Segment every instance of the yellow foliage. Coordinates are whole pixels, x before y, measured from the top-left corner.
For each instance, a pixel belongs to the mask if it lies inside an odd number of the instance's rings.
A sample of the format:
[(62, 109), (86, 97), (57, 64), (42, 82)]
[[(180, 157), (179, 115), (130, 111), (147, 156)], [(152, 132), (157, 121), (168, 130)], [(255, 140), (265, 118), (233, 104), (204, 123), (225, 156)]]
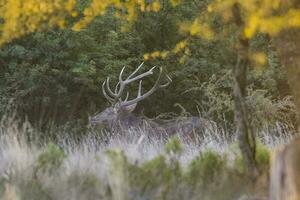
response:
[(185, 63), (185, 62), (187, 58), (187, 57), (188, 56), (184, 55), (180, 57), (179, 62), (181, 64)]
[(172, 5), (172, 6), (176, 6), (181, 3), (181, 0), (170, 0), (170, 1)]
[[(89, 24), (96, 16), (100, 16), (105, 14), (108, 7), (113, 6), (118, 9), (117, 10), (116, 16), (119, 18), (125, 19), (126, 21), (131, 22), (135, 21), (137, 17), (137, 11), (138, 9), (143, 12), (147, 11), (149, 12), (154, 11), (152, 12), (157, 12), (160, 10), (161, 6), (159, 0), (154, 1), (149, 4), (146, 3), (145, 0), (132, 0), (128, 1), (116, 0), (93, 0), (90, 6), (85, 9), (84, 12), (84, 18), (74, 25), (73, 29), (74, 31), (78, 31), (82, 28)], [(126, 12), (123, 12), (122, 9), (126, 9)]]
[(274, 0), (262, 0), (258, 1), (254, 0), (215, 0), (208, 6), (207, 13), (216, 13), (221, 14), (228, 21), (228, 14), (231, 10), (234, 4), (238, 4), (243, 14), (245, 24), (244, 35), (246, 38), (250, 38), (254, 36), (258, 32), (267, 33), (271, 35), (277, 35), (281, 30), (291, 28), (300, 28), (300, 9), (293, 8), (293, 6), (286, 2), (290, 1)]
[(259, 27), (257, 29), (262, 32), (265, 33), (269, 33), (270, 35), (274, 35), (278, 34), (281, 30), (289, 28), (300, 28), (300, 10), (292, 9), (283, 15), (279, 16), (273, 16), (266, 19), (260, 19)]
[(6, 42), (8, 42), (25, 34), (41, 30), (45, 27), (49, 27), (50, 28), (56, 26), (63, 28), (67, 25), (65, 20), (69, 13), (74, 12), (74, 8), (77, 0), (42, 0), (25, 0), (27, 1), (19, 0), (7, 0), (5, 1), (1, 1), (1, 9), (0, 18), (2, 18), (4, 22), (1, 33), (0, 41), (0, 45)]
[(158, 1), (154, 1), (153, 3), (149, 5), (149, 10), (147, 11), (151, 11), (158, 12), (160, 10), (161, 6), (159, 2)]
[(153, 59), (165, 59), (170, 56), (173, 55), (178, 55), (180, 54), (182, 56), (179, 56), (179, 61), (180, 63), (184, 63), (185, 61), (191, 53), (190, 49), (188, 47), (188, 40), (186, 39), (187, 40), (183, 40), (177, 43), (175, 47), (170, 51), (156, 51), (149, 53), (144, 54), (144, 56), (143, 57), (145, 61)]
[[(208, 19), (211, 14), (216, 14), (222, 15), (225, 21), (229, 21), (232, 17), (232, 5), (239, 4), (245, 24), (244, 32), (244, 36), (248, 38), (252, 37), (258, 32), (267, 33), (271, 35), (277, 35), (282, 29), (295, 28), (300, 28), (300, 8), (293, 7), (292, 0), (278, 0), (212, 0), (208, 6), (206, 12), (201, 13), (193, 22), (184, 23), (180, 26), (180, 30), (190, 34), (190, 35), (203, 37), (206, 39), (211, 39), (216, 35), (210, 27)], [(47, 28), (58, 27), (64, 28), (67, 25), (66, 18), (71, 17), (78, 17), (75, 7), (78, 0), (0, 0), (0, 19), (4, 22), (1, 26), (0, 45), (26, 34)], [(79, 31), (93, 20), (97, 16), (105, 14), (109, 7), (114, 7), (116, 11), (116, 16), (132, 23), (138, 16), (138, 10), (142, 12), (158, 12), (161, 8), (161, 0), (154, 0), (150, 1), (144, 0), (92, 0), (89, 6), (84, 9), (83, 16), (73, 27), (73, 31)], [(175, 6), (181, 3), (181, 0), (170, 0), (170, 3)], [(173, 51), (178, 51), (178, 45)]]
[[(64, 28), (66, 25), (66, 17), (77, 17), (78, 14), (75, 8), (77, 0), (6, 0), (0, 0), (0, 17), (4, 22), (0, 35), (0, 45), (6, 42), (8, 42), (25, 34), (45, 29), (56, 27)], [(161, 8), (160, 0), (154, 0), (149, 3), (144, 0), (132, 0), (128, 1), (118, 0), (92, 0), (90, 6), (86, 7), (83, 12), (84, 17), (72, 26), (73, 31), (79, 31), (91, 22), (96, 16), (103, 15), (106, 13), (108, 7), (112, 6), (116, 8), (116, 16), (131, 22), (137, 19), (137, 10), (145, 11), (158, 12)], [(123, 12), (125, 8), (126, 12)]]
[(169, 57), (170, 52), (168, 51), (155, 51), (151, 53), (147, 53), (143, 55), (145, 56), (143, 56), (145, 61), (152, 59), (159, 59), (159, 58), (163, 59), (167, 58), (168, 55)]
[(183, 32), (188, 32), (190, 35), (195, 36), (199, 36), (204, 38), (210, 40), (214, 37), (214, 33), (212, 29), (211, 29), (207, 23), (199, 21), (201, 20), (199, 19), (197, 19), (192, 22), (194, 23), (185, 22), (181, 23), (180, 26), (180, 31)]
[(183, 40), (183, 41), (178, 42), (173, 50), (173, 53), (176, 54), (182, 50), (187, 46), (187, 40)]
[(267, 62), (267, 57), (265, 53), (263, 52), (256, 52), (252, 54), (251, 55), (252, 60), (257, 64), (255, 65), (261, 66), (265, 65)]
[(249, 20), (248, 25), (244, 30), (244, 35), (247, 37), (245, 38), (249, 38), (253, 36), (259, 24), (259, 19), (257, 15), (252, 15), (254, 16), (250, 16), (248, 22)]
[(143, 57), (145, 61), (149, 60), (150, 58), (150, 54), (146, 53), (146, 55), (145, 53)]

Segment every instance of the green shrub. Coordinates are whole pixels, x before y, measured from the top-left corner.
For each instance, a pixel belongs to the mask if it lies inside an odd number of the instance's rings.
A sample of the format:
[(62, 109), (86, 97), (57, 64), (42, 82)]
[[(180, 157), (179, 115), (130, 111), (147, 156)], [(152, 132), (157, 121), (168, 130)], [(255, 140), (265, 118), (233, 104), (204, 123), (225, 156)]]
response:
[(269, 167), (270, 161), (270, 152), (265, 145), (258, 141), (256, 144), (256, 160), (259, 168), (265, 171), (267, 171)]
[(177, 163), (169, 162), (164, 156), (160, 155), (155, 158), (140, 165), (130, 165), (130, 184), (133, 190), (136, 191), (136, 195), (140, 198), (159, 199), (173, 199), (174, 192), (175, 192), (177, 187), (179, 187), (182, 181), (182, 171), (181, 167), (177, 161)]
[[(256, 158), (256, 162), (259, 169), (263, 171), (267, 171), (269, 167), (270, 152), (266, 146), (257, 139), (256, 140), (256, 155), (255, 153)], [(233, 143), (230, 148), (231, 153), (234, 153), (235, 158), (233, 167), (237, 172), (237, 173), (246, 175), (246, 168), (245, 163), (238, 147), (238, 143), (236, 142), (237, 143)]]
[(236, 171), (236, 173), (243, 175), (246, 173), (246, 168), (242, 155), (240, 151), (238, 142), (235, 142), (231, 144), (227, 153), (230, 154), (234, 157), (232, 168)]
[(22, 182), (17, 185), (18, 187), (19, 194), (21, 198), (19, 199), (30, 200), (52, 200), (51, 195), (44, 187), (44, 183), (43, 183), (36, 179), (30, 179), (28, 180), (22, 180)]
[(196, 185), (198, 184), (203, 185), (213, 182), (217, 179), (220, 179), (220, 177), (223, 173), (226, 168), (226, 162), (221, 156), (216, 153), (212, 151), (205, 151), (199, 156), (193, 160), (189, 166), (188, 171), (188, 181), (192, 182), (191, 183), (191, 184)]
[(78, 192), (77, 199), (93, 200), (96, 199), (111, 199), (112, 196), (111, 191), (109, 187), (107, 187), (107, 184), (101, 180), (100, 181), (98, 177), (93, 174), (83, 172), (83, 173), (74, 172), (68, 177), (65, 188), (68, 190), (63, 192), (67, 193), (76, 190), (77, 194)]
[(110, 188), (113, 199), (127, 199), (127, 197), (129, 193), (129, 165), (127, 161), (127, 157), (125, 155), (123, 151), (117, 150), (110, 150), (106, 152), (106, 154), (109, 159), (108, 168), (109, 166), (109, 179), (108, 183)]
[(181, 153), (183, 149), (181, 144), (179, 138), (175, 137), (173, 137), (170, 139), (169, 140), (165, 146), (165, 150), (167, 154), (179, 154)]
[(206, 151), (196, 158), (191, 162), (185, 175), (185, 179), (188, 186), (190, 190), (192, 196), (201, 196), (201, 199), (206, 200), (214, 199), (217, 200), (232, 199), (236, 199), (242, 194), (246, 192), (249, 188), (249, 181), (248, 177), (241, 175), (235, 168), (230, 166), (227, 162), (226, 158), (212, 151)]
[(46, 147), (44, 151), (38, 156), (36, 166), (36, 171), (50, 172), (51, 173), (58, 169), (61, 165), (63, 161), (66, 157), (66, 155), (64, 151), (56, 145), (52, 143), (49, 143)]

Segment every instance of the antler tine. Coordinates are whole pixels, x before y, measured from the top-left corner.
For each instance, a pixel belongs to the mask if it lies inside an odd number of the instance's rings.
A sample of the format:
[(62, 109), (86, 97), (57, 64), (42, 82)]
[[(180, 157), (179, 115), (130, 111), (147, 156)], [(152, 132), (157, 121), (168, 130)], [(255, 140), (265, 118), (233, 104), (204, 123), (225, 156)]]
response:
[[(125, 85), (124, 81), (122, 80), (122, 76), (124, 71), (126, 67), (127, 66), (124, 66), (121, 71), (119, 75), (119, 81), (116, 86), (115, 89), (115, 93), (111, 90), (110, 86), (109, 81), (110, 80), (108, 76), (106, 81), (107, 83), (107, 89), (109, 93), (113, 98), (114, 96), (114, 101), (116, 102), (122, 95)], [(119, 88), (119, 92), (118, 90)]]
[(126, 84), (130, 83), (137, 80), (141, 79), (149, 75), (152, 75), (153, 74), (153, 70), (157, 67), (155, 66), (153, 67), (149, 70), (148, 71), (137, 76), (131, 79), (129, 79), (127, 78), (125, 82), (126, 82)]
[(173, 80), (169, 77), (171, 76), (166, 75), (167, 81), (167, 83), (160, 85), (159, 88), (163, 88), (168, 86), (172, 81)]
[(118, 82), (115, 88), (115, 94), (117, 94), (119, 85), (120, 85), (120, 82)]
[(146, 98), (156, 91), (158, 88), (167, 86), (167, 84), (169, 84), (170, 79), (168, 79), (168, 83), (163, 85), (160, 85), (160, 81), (163, 70), (160, 66), (160, 71), (157, 79), (154, 85), (149, 91), (142, 95), (141, 94), (141, 82), (140, 82), (138, 95), (135, 99), (127, 101), (122, 103), (122, 105), (126, 106), (134, 104)]
[(124, 66), (121, 71), (119, 75), (119, 82), (122, 83), (123, 82), (122, 77), (124, 71), (126, 67), (127, 66)]
[[(159, 74), (157, 79), (154, 85), (149, 91), (142, 95), (142, 80), (139, 79), (141, 79), (145, 77), (153, 74), (153, 70), (157, 67), (155, 66), (153, 67), (149, 70), (143, 73), (136, 76), (135, 76), (138, 71), (140, 70), (144, 63), (144, 62), (138, 66), (136, 70), (132, 73), (124, 80), (122, 78), (126, 66), (123, 67), (119, 75), (119, 81), (115, 87), (114, 92), (113, 91), (110, 86), (110, 79), (111, 78), (107, 77), (106, 81), (103, 82), (102, 87), (102, 91), (106, 99), (112, 103), (114, 103), (118, 102), (123, 105), (130, 105), (138, 102), (148, 97), (149, 96), (159, 88), (162, 88), (167, 86), (171, 83), (172, 79), (167, 75), (166, 74), (167, 79), (167, 83), (163, 84), (160, 84), (160, 81), (163, 70), (160, 66), (159, 70)], [(128, 101), (129, 96), (128, 92), (127, 95), (124, 101), (123, 101), (121, 97), (126, 85), (137, 80), (139, 80), (140, 80), (139, 85), (137, 97), (135, 99), (131, 100)], [(105, 85), (108, 92), (108, 95), (105, 89)]]
[(112, 97), (116, 97), (116, 93), (113, 92), (110, 87), (110, 79), (108, 76), (106, 82), (107, 89), (109, 93)]
[[(126, 84), (122, 79), (122, 76), (124, 71), (126, 67), (127, 66), (124, 66), (121, 71), (119, 75), (119, 81), (116, 86), (114, 96), (117, 100), (118, 99), (121, 97)], [(119, 84), (120, 86), (118, 89)], [(116, 90), (120, 89), (119, 90), (119, 91)]]
[(151, 69), (146, 72), (136, 76), (136, 77), (130, 79), (130, 77), (131, 77), (137, 73), (139, 69), (143, 66), (142, 64), (125, 80), (126, 81), (122, 80), (122, 75), (124, 71), (125, 67), (125, 65), (122, 69), (119, 76), (119, 81), (117, 85), (120, 85), (118, 93), (115, 94), (116, 98), (120, 98), (118, 97), (122, 96), (122, 93), (126, 85), (137, 80), (141, 79), (145, 77), (153, 74), (153, 70), (157, 67), (155, 66), (151, 68)]
[(134, 72), (130, 75), (129, 75), (127, 79), (129, 79), (137, 73), (142, 66), (143, 66), (144, 62), (142, 62)]
[(140, 97), (141, 96), (142, 88), (142, 80), (140, 80), (139, 85), (138, 93), (137, 97)]
[[(140, 80), (139, 85), (137, 97), (140, 97), (141, 96), (142, 86), (142, 80)], [(128, 91), (127, 94), (127, 95), (125, 100), (124, 100), (122, 105), (127, 102), (129, 95)]]
[(108, 95), (107, 94), (105, 90), (105, 86), (106, 82), (105, 80), (102, 85), (102, 91), (106, 99), (111, 103), (115, 102), (114, 101), (114, 99)]
[[(123, 102), (126, 102), (128, 100), (129, 96), (129, 92), (127, 92), (125, 100)], [(122, 102), (122, 98), (121, 101)]]

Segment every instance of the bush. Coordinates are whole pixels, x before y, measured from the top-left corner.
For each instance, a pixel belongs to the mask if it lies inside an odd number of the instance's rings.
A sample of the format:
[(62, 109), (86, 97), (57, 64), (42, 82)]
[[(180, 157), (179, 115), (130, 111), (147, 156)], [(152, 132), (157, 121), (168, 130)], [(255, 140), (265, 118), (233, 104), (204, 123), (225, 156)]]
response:
[[(0, 199), (5, 195), (5, 185), (11, 187), (18, 197), (22, 199), (94, 199), (162, 199), (167, 200), (196, 199), (200, 197), (205, 200), (213, 200), (236, 199), (245, 194), (255, 191), (249, 178), (244, 172), (240, 172), (238, 165), (231, 165), (231, 162), (236, 162), (241, 158), (233, 155), (233, 161), (228, 159), (229, 155), (221, 154), (215, 152), (211, 150), (205, 150), (196, 157), (192, 159), (190, 163), (184, 163), (178, 160), (181, 158), (172, 153), (176, 152), (183, 155), (186, 150), (176, 138), (172, 138), (159, 155), (150, 160), (142, 162), (131, 162), (123, 151), (112, 149), (102, 153), (76, 150), (70, 155), (68, 155), (56, 145), (51, 143), (43, 147), (44, 148), (33, 163), (24, 165), (28, 167), (21, 168), (11, 165), (12, 171), (5, 179), (0, 177)], [(268, 170), (268, 152), (261, 143), (258, 148), (257, 161), (265, 175)], [(267, 183), (263, 182), (259, 187), (267, 191), (266, 187)], [(65, 167), (61, 167), (62, 163), (67, 158)], [(33, 150), (29, 148), (29, 153)]]
[(46, 147), (45, 151), (40, 154), (37, 159), (36, 168), (36, 172), (40, 171), (44, 172), (48, 172), (50, 173), (55, 172), (59, 168), (66, 157), (66, 155), (64, 151), (56, 145), (52, 143), (49, 143)]
[(270, 150), (266, 148), (266, 146), (261, 143), (261, 142), (257, 140), (258, 142), (256, 144), (256, 160), (259, 167), (263, 171), (267, 171), (269, 169), (270, 165)]
[(209, 184), (218, 180), (223, 179), (220, 177), (224, 174), (223, 173), (226, 168), (226, 163), (224, 159), (219, 155), (211, 151), (207, 151), (203, 153), (200, 156), (193, 160), (189, 166), (188, 171), (188, 180), (189, 182), (190, 180), (193, 185), (200, 185), (201, 187), (205, 187), (205, 185), (209, 185)]

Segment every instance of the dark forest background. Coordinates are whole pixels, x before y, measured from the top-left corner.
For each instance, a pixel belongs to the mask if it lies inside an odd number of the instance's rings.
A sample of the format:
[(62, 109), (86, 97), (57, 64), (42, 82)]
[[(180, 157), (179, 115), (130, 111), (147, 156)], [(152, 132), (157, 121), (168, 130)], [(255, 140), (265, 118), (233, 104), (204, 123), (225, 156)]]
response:
[[(126, 22), (114, 17), (114, 13), (111, 9), (106, 15), (98, 17), (88, 26), (80, 32), (75, 32), (68, 28), (34, 33), (13, 41), (0, 49), (0, 114), (3, 116), (15, 111), (20, 119), (28, 119), (33, 126), (44, 129), (51, 125), (63, 125), (67, 123), (86, 125), (89, 117), (109, 106), (101, 92), (101, 85), (108, 75), (115, 80), (123, 66), (127, 66), (126, 73), (133, 71), (143, 60), (143, 54), (151, 52), (172, 49), (180, 40), (188, 36), (178, 33), (178, 26), (181, 21), (194, 19), (202, 8), (205, 9), (206, 4), (189, 1), (173, 8), (167, 1), (163, 1), (161, 12), (155, 13), (139, 13), (138, 19), (125, 32), (122, 25)], [(170, 56), (165, 59), (154, 59), (146, 61), (144, 71), (155, 65), (163, 67), (173, 80), (172, 84), (167, 88), (160, 90), (138, 105), (136, 114), (154, 117), (166, 112), (170, 116), (183, 114), (200, 115), (216, 122), (233, 124), (232, 80), (231, 71), (236, 63), (236, 52), (231, 43), (237, 36), (227, 28), (227, 32), (211, 40), (189, 37), (189, 48), (192, 52), (180, 52), (179, 55)], [(251, 113), (251, 123), (258, 129), (281, 122), (293, 125), (294, 110), (289, 88), (287, 84), (286, 77), (278, 60), (276, 52), (269, 37), (259, 34), (250, 41), (251, 52), (263, 52), (266, 56), (266, 60), (263, 64), (254, 62), (250, 63), (247, 104)], [(214, 17), (210, 21), (216, 32), (223, 30), (219, 17)], [(150, 89), (155, 79), (154, 76), (144, 81), (143, 90)], [(131, 89), (131, 94), (136, 95), (136, 84)]]

